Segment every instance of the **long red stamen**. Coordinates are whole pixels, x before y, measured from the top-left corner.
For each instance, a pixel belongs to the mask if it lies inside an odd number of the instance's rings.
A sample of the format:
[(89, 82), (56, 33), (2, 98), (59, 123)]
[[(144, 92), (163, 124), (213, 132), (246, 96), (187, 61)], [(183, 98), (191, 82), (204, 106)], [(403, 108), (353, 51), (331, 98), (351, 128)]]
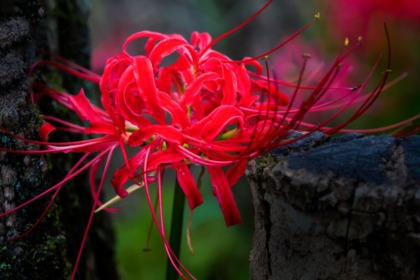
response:
[(234, 28), (226, 32), (219, 36), (210, 43), (202, 52), (203, 53), (205, 53), (217, 43), (225, 38), (230, 35), (244, 27), (244, 26), (248, 24), (257, 17), (269, 6), (270, 6), (273, 1), (274, 0), (270, 0), (261, 8), (255, 13), (242, 23)]
[[(73, 270), (71, 278), (72, 280), (75, 279), (76, 274), (77, 270), (82, 254), (89, 230), (92, 223), (92, 220), (95, 213), (95, 210), (98, 204), (99, 198), (100, 193), (101, 193), (104, 182), (105, 176), (102, 176), (101, 181), (98, 187), (98, 190), (93, 194), (94, 200), (93, 206), (92, 206), (90, 214), (82, 240), (78, 253)], [(97, 158), (103, 157), (108, 152), (108, 156), (105, 164), (105, 168), (108, 169), (108, 168), (113, 151), (115, 147), (111, 147), (100, 154)]]

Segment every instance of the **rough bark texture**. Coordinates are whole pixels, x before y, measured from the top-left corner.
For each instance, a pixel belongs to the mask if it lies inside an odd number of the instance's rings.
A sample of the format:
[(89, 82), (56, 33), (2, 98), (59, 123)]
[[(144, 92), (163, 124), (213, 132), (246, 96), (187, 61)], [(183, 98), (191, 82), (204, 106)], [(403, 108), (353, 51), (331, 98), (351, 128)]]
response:
[(249, 163), (247, 175), (251, 183), (255, 208), (255, 231), (253, 247), (250, 258), (250, 271), (251, 279), (397, 279), (420, 279), (420, 135), (404, 139), (396, 139), (389, 136), (365, 137), (356, 134), (352, 134), (336, 138), (329, 138), (321, 134), (316, 134), (293, 145), (274, 151), (270, 157), (260, 158)]
[[(35, 0), (25, 4), (21, 1), (2, 1), (0, 12), (0, 126), (20, 136), (37, 140), (37, 133), (40, 122), (39, 114), (36, 108), (30, 104), (29, 97), (30, 80), (27, 74), (30, 66), (35, 60), (35, 44), (33, 40), (33, 30), (42, 22), (43, 8)], [(68, 277), (71, 267), (66, 257), (66, 249), (65, 236), (59, 218), (59, 209), (55, 206), (33, 232), (23, 238), (12, 240), (22, 234), (34, 224), (45, 208), (47, 200), (41, 199), (26, 208), (0, 219), (0, 279), (42, 279), (47, 275), (54, 279), (63, 279)], [(0, 152), (0, 209), (2, 213), (33, 197), (49, 187), (46, 178), (47, 164), (43, 157), (36, 155), (23, 155)], [(39, 146), (19, 141), (3, 133), (1, 137), (1, 147), (9, 149), (39, 149)]]
[[(30, 79), (28, 75), (29, 67), (37, 60), (36, 49), (49, 51), (88, 67), (89, 53), (87, 19), (87, 1), (36, 1), (2, 0), (0, 4), (0, 126), (19, 136), (32, 139), (38, 139), (38, 131), (41, 121), (38, 109), (30, 103)], [(79, 178), (66, 186), (46, 216), (34, 230), (24, 237), (13, 240), (13, 238), (19, 236), (32, 226), (42, 214), (50, 198), (42, 198), (22, 209), (0, 219), (0, 279), (69, 279), (87, 219), (92, 206), (92, 200), (86, 178)], [(56, 159), (37, 155), (27, 155), (2, 152), (0, 154), (0, 214), (34, 197), (51, 186), (50, 182), (59, 181), (77, 158), (73, 156), (63, 156)], [(99, 215), (92, 226), (76, 279), (118, 279), (113, 252), (114, 238), (109, 218), (105, 215)], [(37, 77), (47, 81), (52, 77), (73, 92), (79, 90), (82, 84), (67, 76), (61, 77), (62, 73), (53, 69), (43, 68), (36, 71)], [(24, 150), (39, 149), (39, 146), (22, 142), (2, 132), (0, 132), (0, 144), (2, 148)], [(47, 172), (47, 161), (52, 170)], [(45, 107), (54, 108), (46, 102)], [(56, 140), (61, 140), (62, 136), (58, 135)]]

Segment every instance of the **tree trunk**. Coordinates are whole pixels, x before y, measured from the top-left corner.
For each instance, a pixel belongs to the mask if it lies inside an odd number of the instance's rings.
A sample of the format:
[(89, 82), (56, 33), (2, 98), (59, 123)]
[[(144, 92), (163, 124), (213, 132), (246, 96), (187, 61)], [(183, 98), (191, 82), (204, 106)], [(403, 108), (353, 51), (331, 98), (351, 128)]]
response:
[(347, 279), (420, 279), (420, 136), (398, 139), (388, 136), (364, 137), (355, 133), (335, 138), (330, 138), (321, 134), (315, 134), (288, 147), (277, 149), (268, 157), (263, 157), (250, 162), (247, 174), (252, 190), (255, 209), (255, 231), (250, 261), (250, 279)]
[[(38, 139), (38, 130), (42, 121), (38, 109), (30, 103), (30, 78), (28, 74), (30, 66), (37, 60), (36, 49), (56, 54), (85, 66), (89, 65), (89, 40), (87, 24), (88, 8), (87, 1), (38, 1), (2, 0), (0, 6), (0, 126), (19, 136), (32, 139)], [(81, 241), (85, 225), (93, 203), (89, 190), (87, 178), (80, 177), (66, 185), (46, 216), (34, 230), (24, 237), (15, 239), (32, 226), (42, 214), (51, 196), (47, 195), (26, 207), (0, 219), (0, 279), (69, 279)], [(50, 182), (58, 182), (77, 159), (77, 155), (60, 155), (56, 157), (48, 157), (37, 155), (28, 155), (0, 152), (0, 212), (3, 213), (32, 198), (51, 187)], [(114, 238), (109, 216), (101, 215), (95, 218), (78, 270), (77, 279), (118, 279), (114, 258)], [(36, 76), (47, 82), (51, 76), (61, 79), (65, 88), (72, 92), (78, 91), (84, 84), (51, 68), (44, 67), (36, 70)], [(29, 150), (39, 150), (40, 146), (19, 141), (4, 133), (0, 133), (1, 147), (6, 149)], [(62, 140), (63, 135), (58, 135), (55, 140)], [(48, 173), (47, 162), (52, 167)], [(45, 104), (47, 108), (52, 108), (51, 104)]]
[[(30, 80), (27, 74), (30, 66), (35, 60), (35, 45), (33, 39), (33, 30), (40, 23), (42, 7), (32, 1), (23, 9), (23, 4), (18, 1), (2, 1), (0, 13), (0, 126), (14, 133), (26, 138), (37, 139), (37, 132), (41, 121), (37, 109), (31, 105), (29, 100)], [(0, 220), (0, 274), (2, 279), (43, 279), (47, 274), (49, 279), (65, 279), (69, 274), (71, 266), (66, 257), (66, 237), (60, 222), (60, 209), (54, 205), (49, 213), (33, 232), (23, 238), (14, 239), (22, 234), (34, 224), (45, 208), (48, 201), (45, 197), (23, 209), (13, 213)], [(22, 155), (10, 153), (0, 152), (0, 211), (4, 212), (11, 209), (49, 188), (46, 178), (47, 163), (43, 157), (38, 155)], [(39, 146), (22, 142), (2, 133), (1, 138), (1, 147), (9, 149), (39, 149)]]

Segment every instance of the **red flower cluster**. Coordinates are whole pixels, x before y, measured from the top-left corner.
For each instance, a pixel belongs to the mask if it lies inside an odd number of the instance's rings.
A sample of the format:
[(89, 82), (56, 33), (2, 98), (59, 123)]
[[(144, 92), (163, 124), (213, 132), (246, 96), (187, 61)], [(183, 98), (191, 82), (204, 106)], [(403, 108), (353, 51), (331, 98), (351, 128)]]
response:
[[(124, 136), (124, 142), (131, 146), (141, 146), (142, 150), (115, 173), (113, 184), (117, 193), (123, 198), (127, 193), (122, 187), (128, 180), (141, 178), (147, 183), (147, 175), (162, 168), (173, 167), (177, 172), (177, 178), (187, 198), (191, 210), (202, 203), (202, 197), (196, 186), (188, 165), (199, 164), (207, 166), (216, 195), (220, 203), (227, 225), (241, 222), (231, 191), (231, 187), (244, 172), (247, 158), (256, 154), (256, 147), (262, 148), (267, 140), (264, 130), (268, 123), (274, 122), (276, 115), (264, 114), (269, 106), (275, 111), (287, 103), (287, 98), (284, 94), (272, 87), (263, 78), (252, 78), (246, 66), (254, 66), (256, 75), (262, 75), (262, 66), (254, 60), (235, 62), (224, 55), (208, 48), (211, 42), (210, 34), (193, 32), (190, 43), (178, 35), (167, 35), (144, 31), (131, 35), (124, 45), (124, 52), (108, 60), (100, 84), (103, 106)], [(126, 46), (135, 39), (149, 38), (145, 45), (145, 55), (128, 55)], [(161, 61), (174, 53), (178, 53), (175, 62), (166, 66)], [(225, 173), (221, 168), (231, 166)]]

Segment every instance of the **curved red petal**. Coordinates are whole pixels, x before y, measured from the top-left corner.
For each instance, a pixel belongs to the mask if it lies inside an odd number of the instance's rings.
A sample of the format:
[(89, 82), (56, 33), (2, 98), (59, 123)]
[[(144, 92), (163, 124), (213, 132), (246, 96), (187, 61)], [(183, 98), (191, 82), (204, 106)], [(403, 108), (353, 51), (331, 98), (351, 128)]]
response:
[(190, 209), (192, 210), (203, 203), (203, 199), (201, 194), (197, 186), (194, 178), (188, 166), (184, 163), (179, 163), (177, 164), (172, 164), (173, 168), (177, 171), (177, 179), (187, 199)]
[(224, 68), (223, 75), (224, 84), (223, 93), (223, 98), (221, 104), (224, 105), (233, 105), (236, 103), (237, 99), (237, 84), (236, 75), (230, 70), (226, 68)]
[(204, 73), (199, 76), (192, 81), (192, 83), (188, 84), (186, 89), (180, 100), (181, 107), (182, 106), (186, 106), (191, 104), (193, 98), (198, 94), (199, 94), (203, 87), (203, 84), (207, 81), (212, 81), (215, 79), (219, 78), (219, 75), (213, 72), (207, 72), (209, 73)]
[(233, 166), (227, 170), (226, 175), (228, 179), (229, 184), (232, 186), (236, 184), (240, 177), (245, 173), (248, 160), (247, 158), (246, 160), (244, 160), (240, 161)]
[(49, 123), (47, 122), (46, 122), (42, 124), (39, 130), (39, 135), (41, 140), (46, 142), (48, 137), (50, 133), (56, 130), (56, 128)]
[(154, 68), (156, 68), (158, 64), (162, 61), (163, 58), (178, 50), (183, 46), (187, 44), (188, 44), (185, 40), (177, 38), (170, 38), (161, 41), (152, 49), (150, 53), (149, 58)]
[(154, 119), (155, 119), (157, 123), (161, 124), (165, 123), (164, 113), (160, 105), (160, 100), (158, 96), (158, 91), (156, 87), (155, 81), (155, 77), (151, 61), (145, 57), (135, 57), (132, 62), (133, 68), (133, 72), (137, 87), (137, 92), (144, 101), (145, 105)]
[(207, 166), (208, 170), (215, 194), (218, 200), (225, 219), (226, 225), (229, 226), (241, 223), (241, 219), (240, 214), (235, 202), (231, 188), (226, 175), (223, 171), (221, 167)]
[(129, 136), (128, 143), (130, 146), (134, 146), (141, 145), (146, 141), (150, 140), (153, 136), (157, 136), (169, 143), (173, 143), (179, 145), (183, 144), (183, 134), (179, 130), (172, 126), (162, 125), (152, 125), (143, 127), (135, 131)]
[(221, 105), (220, 107), (216, 108), (213, 112), (202, 119), (189, 128), (184, 130), (185, 133), (196, 137), (205, 139), (207, 141), (212, 141), (219, 136), (227, 124), (235, 124), (239, 127), (243, 126), (244, 120), (244, 116), (243, 112), (234, 106)]

